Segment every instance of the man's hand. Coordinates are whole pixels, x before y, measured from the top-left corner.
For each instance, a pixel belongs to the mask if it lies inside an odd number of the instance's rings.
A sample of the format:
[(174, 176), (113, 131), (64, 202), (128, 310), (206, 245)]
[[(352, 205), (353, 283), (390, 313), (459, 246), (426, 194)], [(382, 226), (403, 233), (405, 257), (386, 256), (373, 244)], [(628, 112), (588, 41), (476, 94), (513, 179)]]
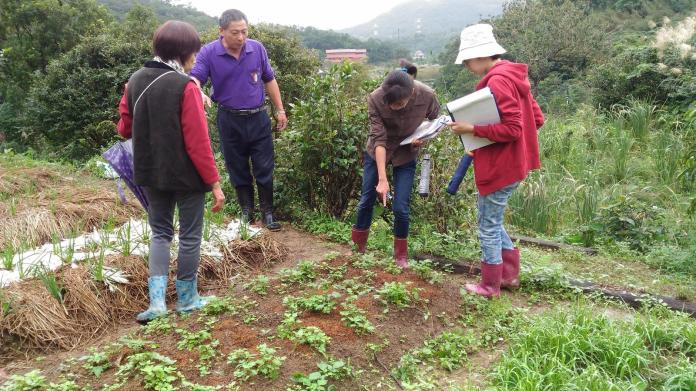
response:
[(379, 180), (378, 184), (376, 188), (376, 191), (380, 200), (381, 200), (384, 207), (386, 207), (387, 203), (387, 195), (389, 192), (389, 184), (387, 179), (382, 179), (384, 180)]
[(276, 112), (277, 130), (280, 131), (284, 130), (287, 127), (288, 121), (286, 114), (284, 110), (280, 110)]
[(411, 141), (411, 145), (414, 147), (419, 147), (425, 144), (426, 141), (419, 139)]
[(225, 198), (224, 193), (223, 193), (219, 182), (216, 182), (213, 186), (212, 192), (214, 203), (211, 209), (213, 213), (214, 212), (219, 212), (222, 208), (224, 205)]
[(466, 134), (473, 134), (474, 132), (474, 127), (472, 124), (465, 122), (449, 122), (447, 125), (451, 128), (454, 133), (459, 135)]

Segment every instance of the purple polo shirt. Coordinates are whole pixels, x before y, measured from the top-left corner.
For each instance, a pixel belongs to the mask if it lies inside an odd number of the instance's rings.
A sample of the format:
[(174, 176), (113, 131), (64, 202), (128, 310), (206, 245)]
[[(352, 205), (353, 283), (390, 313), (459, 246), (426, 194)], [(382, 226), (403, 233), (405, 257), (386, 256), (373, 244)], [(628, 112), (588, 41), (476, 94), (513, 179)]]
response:
[(197, 55), (195, 65), (189, 74), (204, 84), (210, 79), (212, 84), (212, 91), (211, 96), (212, 100), (227, 108), (234, 109), (253, 109), (263, 105), (265, 96), (264, 85), (274, 79), (275, 75), (270, 63), (265, 47), (259, 42), (251, 39), (247, 39), (241, 51), (239, 61), (229, 54), (222, 43), (222, 37), (203, 47)]

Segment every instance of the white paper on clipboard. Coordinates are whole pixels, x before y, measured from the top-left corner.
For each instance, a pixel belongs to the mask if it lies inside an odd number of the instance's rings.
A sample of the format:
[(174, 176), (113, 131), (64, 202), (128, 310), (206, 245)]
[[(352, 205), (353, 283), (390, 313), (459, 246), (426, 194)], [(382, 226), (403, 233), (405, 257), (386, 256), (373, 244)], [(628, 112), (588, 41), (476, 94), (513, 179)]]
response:
[[(453, 121), (462, 121), (470, 123), (474, 125), (481, 125), (496, 124), (501, 122), (496, 103), (490, 88), (487, 87), (446, 104), (446, 107), (451, 116)], [(472, 134), (459, 135), (465, 150), (470, 151), (495, 143), (487, 138), (476, 137)]]
[(446, 125), (449, 121), (449, 116), (444, 115), (432, 120), (427, 120), (421, 123), (421, 125), (415, 130), (413, 134), (402, 141), (399, 145), (406, 145), (411, 143), (416, 140), (423, 140), (423, 141), (431, 139), (437, 136), (439, 133)]

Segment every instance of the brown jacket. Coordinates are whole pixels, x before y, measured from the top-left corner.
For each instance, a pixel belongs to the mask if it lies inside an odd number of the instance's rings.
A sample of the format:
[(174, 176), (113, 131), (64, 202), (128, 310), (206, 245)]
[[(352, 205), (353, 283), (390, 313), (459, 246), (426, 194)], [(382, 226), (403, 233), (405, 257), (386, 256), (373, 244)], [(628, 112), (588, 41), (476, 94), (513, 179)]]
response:
[(368, 154), (375, 160), (375, 150), (378, 145), (386, 148), (386, 161), (396, 167), (408, 163), (417, 157), (420, 148), (409, 145), (400, 146), (401, 141), (411, 135), (426, 118), (431, 120), (437, 118), (440, 111), (440, 106), (434, 91), (426, 85), (421, 83), (415, 83), (415, 94), (409, 101), (406, 107), (397, 111), (391, 110), (384, 100), (384, 93), (381, 87), (372, 92), (368, 98), (368, 103), (370, 130), (366, 148)]

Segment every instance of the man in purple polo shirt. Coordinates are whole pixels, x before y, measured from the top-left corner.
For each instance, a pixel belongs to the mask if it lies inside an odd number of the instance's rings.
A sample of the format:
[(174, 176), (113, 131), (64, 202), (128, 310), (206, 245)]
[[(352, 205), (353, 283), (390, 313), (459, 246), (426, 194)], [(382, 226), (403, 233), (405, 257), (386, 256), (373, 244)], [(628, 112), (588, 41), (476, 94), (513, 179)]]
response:
[[(256, 180), (263, 223), (269, 230), (280, 230), (280, 224), (273, 219), (273, 182), (274, 154), (271, 121), (264, 104), (266, 91), (274, 107), (279, 131), (287, 126), (287, 118), (284, 111), (279, 88), (265, 48), (260, 42), (248, 38), (248, 20), (240, 10), (231, 9), (223, 12), (219, 20), (220, 38), (204, 46), (199, 52), (190, 75), (199, 86), (212, 81), (212, 100), (218, 103), (217, 122), (221, 146), (230, 178), (236, 189), (238, 201), (242, 211), (242, 219), (247, 222), (254, 222), (254, 179)], [(209, 99), (205, 103), (212, 105)]]

